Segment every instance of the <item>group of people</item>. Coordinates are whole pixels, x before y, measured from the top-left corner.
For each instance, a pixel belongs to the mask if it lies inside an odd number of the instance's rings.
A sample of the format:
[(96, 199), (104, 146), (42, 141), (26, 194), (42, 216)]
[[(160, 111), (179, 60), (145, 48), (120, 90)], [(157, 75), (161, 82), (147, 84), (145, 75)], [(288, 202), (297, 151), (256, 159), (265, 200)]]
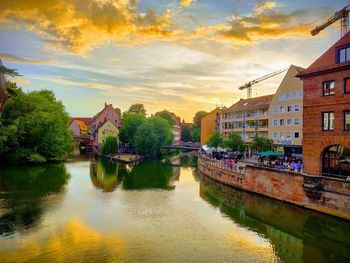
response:
[(287, 163), (287, 165), (285, 165), (283, 161), (276, 160), (275, 165), (275, 167), (279, 170), (289, 170), (289, 171), (301, 173), (302, 169), (302, 164), (300, 160), (296, 162), (294, 160)]

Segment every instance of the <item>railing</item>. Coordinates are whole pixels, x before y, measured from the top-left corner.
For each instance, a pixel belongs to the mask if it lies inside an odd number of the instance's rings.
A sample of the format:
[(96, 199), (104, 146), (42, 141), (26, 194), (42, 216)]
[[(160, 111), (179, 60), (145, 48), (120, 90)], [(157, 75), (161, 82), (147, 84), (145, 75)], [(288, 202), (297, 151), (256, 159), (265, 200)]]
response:
[(213, 159), (209, 157), (202, 154), (200, 154), (199, 158), (200, 158), (208, 165), (221, 169), (233, 172), (244, 174), (244, 166), (240, 166), (236, 163), (229, 164), (224, 162), (225, 161)]

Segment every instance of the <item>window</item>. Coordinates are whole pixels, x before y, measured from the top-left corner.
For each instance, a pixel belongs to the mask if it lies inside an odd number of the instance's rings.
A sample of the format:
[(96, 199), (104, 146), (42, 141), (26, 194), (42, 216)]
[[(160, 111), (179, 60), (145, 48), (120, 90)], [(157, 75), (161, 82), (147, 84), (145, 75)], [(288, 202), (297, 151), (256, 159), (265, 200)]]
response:
[(322, 126), (322, 130), (325, 131), (330, 131), (334, 130), (334, 125), (333, 127), (334, 119), (334, 112), (323, 112), (322, 115), (322, 121), (323, 119)]
[(285, 97), (284, 93), (283, 95), (282, 93), (279, 97), (280, 102), (281, 101), (284, 101)]
[(280, 106), (280, 113), (284, 113), (284, 106)]
[(350, 78), (345, 78), (344, 81), (344, 93), (350, 93)]
[(294, 118), (294, 125), (299, 125), (300, 123), (299, 118)]
[(303, 96), (303, 92), (301, 90), (298, 94), (299, 98), (302, 98)]
[(278, 134), (277, 132), (273, 132), (273, 138), (277, 138)]
[(297, 139), (299, 138), (299, 132), (294, 132), (294, 138)]
[(337, 61), (338, 63), (342, 63), (345, 62), (350, 61), (350, 47), (346, 47), (346, 48), (339, 49), (337, 53)]
[(296, 105), (294, 105), (294, 110), (295, 112), (299, 112), (300, 110), (300, 105), (298, 104)]
[(287, 138), (291, 138), (291, 132), (287, 132), (286, 135)]
[(286, 93), (285, 97), (286, 95), (286, 100), (289, 100), (290, 99), (290, 95), (291, 94), (287, 93)]
[(288, 112), (292, 112), (292, 106), (290, 105), (286, 107), (287, 111)]
[(284, 124), (284, 119), (280, 119), (280, 126), (283, 126)]
[(284, 139), (284, 132), (280, 132), (280, 138), (283, 139)]
[(349, 131), (350, 131), (350, 110), (348, 111), (344, 111), (344, 130)]
[(273, 110), (273, 113), (276, 114), (278, 113), (278, 107), (276, 105)]
[(273, 120), (273, 126), (278, 126), (278, 120), (274, 119), (276, 120)]
[(335, 94), (334, 89), (334, 81), (326, 81), (322, 83), (322, 92), (323, 96), (330, 96)]
[(291, 125), (292, 123), (292, 119), (287, 119), (287, 125)]

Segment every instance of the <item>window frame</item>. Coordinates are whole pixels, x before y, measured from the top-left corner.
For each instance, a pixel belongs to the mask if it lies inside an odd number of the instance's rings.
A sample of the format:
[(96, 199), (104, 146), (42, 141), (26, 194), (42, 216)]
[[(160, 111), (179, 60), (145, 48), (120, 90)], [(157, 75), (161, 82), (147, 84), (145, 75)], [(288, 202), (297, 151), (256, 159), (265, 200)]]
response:
[[(322, 124), (321, 128), (322, 126), (322, 131), (331, 132), (335, 131), (334, 130), (334, 126), (335, 112), (333, 111), (328, 111), (326, 112), (321, 112), (321, 118)], [(327, 114), (328, 114), (328, 127), (327, 131), (324, 127), (324, 115)], [(330, 126), (330, 114), (333, 113), (333, 129), (331, 129), (329, 128)]]
[(346, 121), (345, 117), (346, 113), (349, 113), (350, 115), (350, 109), (348, 110), (344, 110), (343, 113), (343, 130), (347, 132), (348, 131), (350, 131), (350, 127), (349, 129), (346, 129)]
[[(322, 95), (323, 97), (334, 96), (335, 94), (335, 80), (328, 80), (326, 81), (322, 81), (321, 92), (322, 90)], [(325, 94), (324, 85), (325, 83), (329, 83), (327, 82), (333, 82), (334, 84), (333, 90), (333, 94)]]
[[(294, 139), (300, 139), (300, 132), (294, 132)], [(298, 134), (298, 137), (295, 136), (295, 134)]]
[[(279, 126), (284, 126), (285, 124), (285, 120), (286, 119), (282, 118), (280, 119), (279, 120)], [(281, 124), (281, 120), (283, 123), (284, 124)]]
[[(350, 52), (350, 45), (343, 45), (345, 46), (341, 46), (337, 48), (336, 53), (336, 63), (339, 64), (347, 62), (349, 62), (350, 60), (347, 60), (348, 55), (347, 54), (348, 49), (347, 51), (348, 48)], [(340, 61), (340, 56), (341, 50), (345, 50), (345, 61), (340, 62), (342, 61)]]
[(350, 87), (348, 92), (347, 93), (346, 88), (346, 81), (349, 80), (350, 80), (350, 77), (346, 77), (345, 79), (344, 77), (344, 94), (350, 94)]
[[(301, 109), (300, 105), (301, 104), (294, 104), (294, 112), (300, 112), (300, 107)], [(296, 106), (298, 106), (298, 110), (296, 110)]]

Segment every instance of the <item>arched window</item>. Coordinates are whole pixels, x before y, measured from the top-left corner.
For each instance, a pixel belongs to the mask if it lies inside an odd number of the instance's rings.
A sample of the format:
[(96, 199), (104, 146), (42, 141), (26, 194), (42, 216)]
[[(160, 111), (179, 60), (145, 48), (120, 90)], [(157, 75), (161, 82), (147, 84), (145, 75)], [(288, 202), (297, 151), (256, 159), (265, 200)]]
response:
[(334, 145), (328, 147), (323, 151), (322, 156), (322, 175), (329, 176), (344, 178), (345, 177), (350, 176), (350, 148), (346, 147), (342, 145)]

